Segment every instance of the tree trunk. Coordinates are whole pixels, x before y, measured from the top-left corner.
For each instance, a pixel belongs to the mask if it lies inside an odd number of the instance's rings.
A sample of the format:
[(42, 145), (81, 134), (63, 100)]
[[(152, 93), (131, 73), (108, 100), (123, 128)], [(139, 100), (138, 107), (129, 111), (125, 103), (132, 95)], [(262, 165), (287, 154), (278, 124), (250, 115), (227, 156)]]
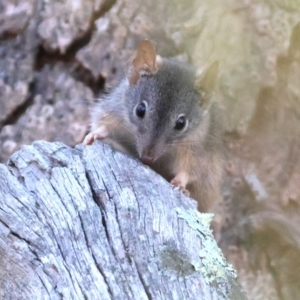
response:
[(63, 1), (29, 0), (16, 1), (0, 0), (0, 162), (6, 162), (9, 157), (23, 146), (37, 140), (58, 141), (73, 147), (82, 141), (87, 132), (90, 121), (88, 109), (105, 89), (110, 89), (124, 76), (130, 57), (141, 39), (148, 38), (154, 43), (158, 54), (191, 63), (201, 70), (216, 60), (220, 63), (219, 76), (220, 98), (224, 108), (224, 130), (225, 168), (222, 195), (214, 208), (214, 235), (228, 262), (232, 263), (239, 274), (239, 280), (250, 300), (293, 300), (299, 298), (300, 242), (300, 80), (300, 0), (144, 0), (69, 0)]
[(137, 161), (111, 149), (108, 145), (98, 142), (84, 149), (80, 146), (71, 148), (61, 143), (36, 142), (29, 146), (25, 146), (11, 157), (7, 166), (0, 165), (0, 299), (11, 299), (203, 299), (246, 299), (237, 283), (235, 272), (226, 262), (212, 235), (209, 225), (211, 216), (197, 212), (195, 202), (170, 186), (164, 179)]

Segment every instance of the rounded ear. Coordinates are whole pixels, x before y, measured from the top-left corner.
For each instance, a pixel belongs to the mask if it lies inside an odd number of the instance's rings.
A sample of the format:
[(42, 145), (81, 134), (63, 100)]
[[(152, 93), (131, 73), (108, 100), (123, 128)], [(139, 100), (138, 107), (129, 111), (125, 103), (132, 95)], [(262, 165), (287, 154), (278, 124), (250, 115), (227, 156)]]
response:
[(210, 103), (212, 96), (213, 93), (216, 88), (218, 80), (219, 62), (215, 61), (199, 75), (196, 75), (195, 86), (196, 90), (197, 90), (201, 93), (200, 105), (205, 107), (206, 106)]
[(128, 76), (130, 84), (136, 84), (136, 83), (142, 74), (154, 74), (156, 73), (158, 68), (157, 63), (157, 57), (154, 45), (148, 40), (142, 40), (138, 45), (131, 63), (129, 70)]

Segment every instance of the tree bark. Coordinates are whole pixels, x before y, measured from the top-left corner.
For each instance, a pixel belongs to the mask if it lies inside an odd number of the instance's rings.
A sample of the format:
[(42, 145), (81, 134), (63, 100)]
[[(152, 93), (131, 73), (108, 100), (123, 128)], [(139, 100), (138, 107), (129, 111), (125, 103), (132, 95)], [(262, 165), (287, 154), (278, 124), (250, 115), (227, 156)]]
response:
[(61, 143), (51, 143), (40, 141), (24, 147), (10, 158), (7, 165), (0, 165), (0, 299), (186, 299), (246, 299), (236, 280), (235, 272), (226, 262), (209, 229), (210, 215), (197, 212), (195, 202), (173, 188), (164, 179), (137, 161), (111, 149), (108, 145), (98, 142), (84, 149), (80, 146), (71, 148)]

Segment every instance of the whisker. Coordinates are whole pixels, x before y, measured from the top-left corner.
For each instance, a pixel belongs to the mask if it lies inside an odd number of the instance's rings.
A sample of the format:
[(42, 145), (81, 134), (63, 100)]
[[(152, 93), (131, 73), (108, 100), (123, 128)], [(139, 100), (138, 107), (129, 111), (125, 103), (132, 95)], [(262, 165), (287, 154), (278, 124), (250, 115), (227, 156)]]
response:
[(93, 104), (95, 103), (90, 101), (95, 99), (90, 98), (92, 99), (83, 99), (75, 101), (72, 103), (79, 104), (84, 104), (95, 105)]
[(87, 104), (85, 103), (92, 105), (97, 105), (97, 103), (108, 100), (108, 96), (110, 95), (107, 94), (103, 94), (98, 97), (92, 97), (84, 99), (81, 99), (74, 102), (75, 103), (83, 103)]
[(176, 149), (183, 149), (187, 151), (188, 152), (194, 153), (192, 154), (198, 153), (198, 151), (195, 151), (198, 149), (188, 148), (184, 145), (178, 145), (180, 146), (176, 145), (169, 144), (167, 145)]
[(197, 142), (194, 141), (188, 141), (184, 140), (186, 141), (173, 141), (169, 144), (192, 144)]
[(127, 124), (125, 123), (127, 122), (124, 122), (122, 123), (122, 120), (118, 120), (117, 122), (118, 123), (113, 126), (116, 128), (120, 126), (121, 122), (123, 126), (131, 133), (134, 134), (134, 132), (132, 128)]
[(124, 109), (120, 107), (121, 108), (107, 108), (95, 105), (95, 106), (90, 107), (90, 111), (93, 112), (97, 112), (95, 113), (100, 112), (98, 113), (105, 111), (106, 111), (113, 114), (114, 113), (122, 113), (122, 114), (124, 113)]
[[(199, 141), (191, 140), (180, 140), (176, 141), (173, 141), (170, 143), (175, 144), (191, 144), (193, 143), (197, 144), (198, 142)], [(217, 137), (213, 135), (207, 134), (206, 137), (210, 138), (216, 141), (220, 142), (220, 138)]]
[[(106, 110), (100, 107), (91, 107), (90, 110), (92, 112), (99, 113), (103, 113), (104, 110)], [(109, 112), (112, 113), (121, 113), (124, 111), (121, 109), (113, 109), (115, 110), (110, 109)]]

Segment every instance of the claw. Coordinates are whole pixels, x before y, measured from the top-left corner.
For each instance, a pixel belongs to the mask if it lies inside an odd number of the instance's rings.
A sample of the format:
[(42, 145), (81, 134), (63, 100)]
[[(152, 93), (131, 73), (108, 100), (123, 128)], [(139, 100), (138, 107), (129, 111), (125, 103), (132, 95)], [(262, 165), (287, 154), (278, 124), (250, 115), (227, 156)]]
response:
[(175, 190), (177, 190), (181, 191), (184, 195), (189, 196), (190, 194), (190, 192), (183, 186), (181, 181), (177, 178), (175, 177), (170, 183), (173, 185)]
[(108, 134), (107, 130), (105, 126), (102, 126), (100, 127), (86, 135), (85, 139), (84, 137), (83, 145), (85, 146), (90, 145), (97, 139), (101, 140), (107, 137), (108, 135)]

